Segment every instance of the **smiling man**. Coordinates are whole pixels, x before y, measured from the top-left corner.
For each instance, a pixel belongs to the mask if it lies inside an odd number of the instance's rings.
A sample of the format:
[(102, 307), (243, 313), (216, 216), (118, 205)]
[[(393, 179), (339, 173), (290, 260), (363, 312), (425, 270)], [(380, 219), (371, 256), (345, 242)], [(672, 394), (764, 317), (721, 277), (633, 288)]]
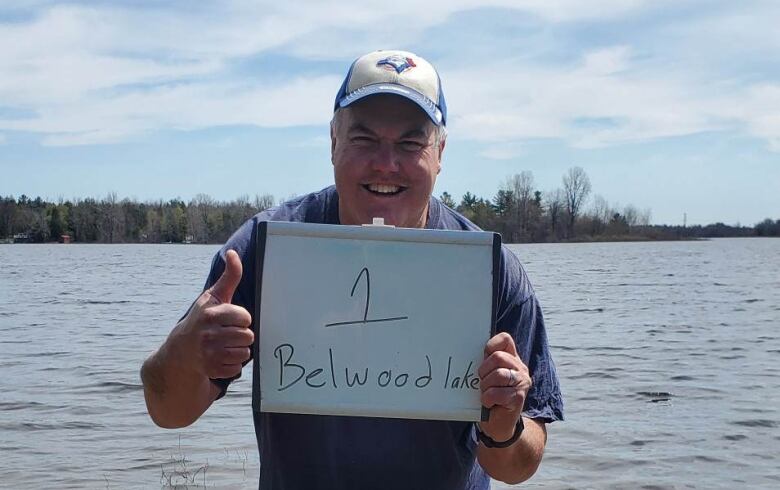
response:
[[(437, 72), (426, 60), (404, 51), (376, 51), (354, 61), (336, 98), (331, 126), (331, 151), (335, 185), (259, 213), (237, 230), (214, 259), (204, 291), (173, 330), (162, 346), (144, 362), (141, 372), (147, 406), (152, 419), (162, 427), (183, 427), (195, 421), (221, 396), (249, 359), (253, 337), (250, 311), (254, 311), (255, 231), (258, 223), (267, 220), (359, 225), (381, 216), (387, 224), (414, 228), (478, 230), (473, 224), (432, 196), (446, 141), (447, 110)], [(490, 477), (514, 484), (530, 478), (540, 464), (546, 442), (546, 424), (563, 418), (563, 404), (553, 361), (550, 357), (541, 309), (519, 260), (503, 247), (500, 265), (497, 334), (486, 343), (484, 360), (478, 369), (482, 404), (492, 410), (489, 422), (482, 423), (304, 415), (253, 412), (261, 464), (260, 489), (357, 488), (488, 489)]]
[[(332, 132), (332, 157), (336, 186), (339, 197), (339, 219), (342, 224), (370, 224), (373, 217), (383, 217), (386, 223), (403, 227), (424, 228), (427, 221), (428, 206), (436, 178), (441, 168), (441, 157), (445, 140), (437, 136), (440, 132), (416, 104), (392, 95), (376, 95), (337, 112), (334, 118)], [(382, 114), (381, 119), (376, 118), (375, 114)]]

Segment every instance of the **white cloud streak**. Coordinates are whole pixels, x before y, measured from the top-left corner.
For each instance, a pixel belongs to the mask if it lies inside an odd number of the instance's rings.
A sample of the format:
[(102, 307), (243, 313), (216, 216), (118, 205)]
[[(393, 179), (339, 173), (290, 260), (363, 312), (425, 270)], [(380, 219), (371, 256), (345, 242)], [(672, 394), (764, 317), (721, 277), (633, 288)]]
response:
[[(654, 73), (633, 62), (628, 47), (618, 46), (585, 54), (580, 61), (572, 66), (541, 67), (527, 64), (500, 63), (482, 67), (476, 73), (471, 70), (454, 70), (447, 74), (448, 88), (454, 99), (469, 100), (469, 109), (453, 119), (452, 133), (491, 143), (542, 138), (562, 138), (574, 147), (593, 148), (713, 131), (737, 131), (765, 140), (771, 149), (778, 151), (780, 139), (780, 84), (744, 85), (733, 82), (705, 85), (692, 74), (666, 71)], [(500, 151), (501, 158), (506, 158), (506, 152)]]

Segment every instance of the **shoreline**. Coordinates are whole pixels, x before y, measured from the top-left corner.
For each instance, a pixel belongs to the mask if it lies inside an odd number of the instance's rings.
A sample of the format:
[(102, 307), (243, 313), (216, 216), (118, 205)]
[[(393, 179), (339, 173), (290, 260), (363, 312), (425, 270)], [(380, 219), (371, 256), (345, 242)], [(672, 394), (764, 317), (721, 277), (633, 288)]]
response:
[[(765, 239), (780, 238), (775, 236), (734, 236), (700, 237), (658, 238), (623, 236), (616, 236), (614, 237), (584, 238), (577, 238), (570, 240), (527, 242), (501, 242), (505, 245), (561, 244), (607, 243), (626, 243), (637, 242), (641, 243), (652, 242), (681, 242), (708, 241), (714, 239), (727, 238), (750, 239), (754, 238), (759, 239)], [(55, 241), (41, 242), (15, 242), (11, 240), (0, 239), (0, 245), (174, 245), (178, 246), (187, 245), (200, 245), (221, 246), (225, 244), (221, 242), (196, 243), (194, 242), (74, 242), (64, 243)]]

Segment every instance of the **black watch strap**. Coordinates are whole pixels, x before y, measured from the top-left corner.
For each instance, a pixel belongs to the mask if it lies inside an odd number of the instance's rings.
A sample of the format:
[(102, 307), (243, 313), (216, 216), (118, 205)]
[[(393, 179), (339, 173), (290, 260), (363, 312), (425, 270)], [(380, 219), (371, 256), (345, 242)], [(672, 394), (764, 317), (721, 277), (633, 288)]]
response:
[(476, 424), (476, 432), (478, 440), (482, 442), (487, 448), (505, 448), (510, 446), (518, 440), (524, 429), (522, 417), (520, 417), (516, 423), (514, 433), (508, 440), (500, 442), (496, 441), (481, 431), (478, 424)]

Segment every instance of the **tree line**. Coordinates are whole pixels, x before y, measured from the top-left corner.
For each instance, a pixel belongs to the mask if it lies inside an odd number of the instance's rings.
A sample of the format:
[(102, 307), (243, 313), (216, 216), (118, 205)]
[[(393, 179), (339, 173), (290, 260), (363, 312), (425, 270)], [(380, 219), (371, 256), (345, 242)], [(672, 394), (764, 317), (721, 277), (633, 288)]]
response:
[(507, 178), (495, 195), (489, 200), (467, 192), (457, 204), (446, 191), (441, 197), (444, 202), (463, 214), (481, 228), (500, 232), (505, 242), (514, 243), (537, 242), (621, 240), (667, 240), (724, 237), (780, 236), (780, 220), (766, 219), (754, 227), (740, 226), (730, 226), (722, 223), (688, 226), (651, 225), (651, 209), (639, 209), (631, 203), (624, 206), (611, 204), (601, 195), (591, 196), (592, 187), (588, 176), (581, 167), (571, 167), (562, 177), (560, 187), (544, 192), (536, 188), (532, 172), (524, 171)]
[[(458, 203), (445, 191), (440, 197), (445, 204), (458, 211), (483, 229), (499, 232), (506, 243), (612, 240), (655, 240), (751, 236), (780, 236), (780, 220), (767, 219), (751, 227), (716, 223), (704, 226), (684, 226), (650, 225), (651, 211), (630, 205), (619, 206), (598, 195), (591, 196), (591, 182), (581, 167), (572, 167), (563, 175), (560, 187), (549, 191), (537, 190), (532, 172), (524, 171), (507, 178), (492, 198), (488, 199), (467, 192)], [(187, 203), (178, 198), (167, 201), (139, 202), (128, 199), (120, 200), (112, 193), (102, 199), (87, 198), (71, 201), (47, 202), (38, 197), (33, 200), (24, 195), (18, 197), (0, 197), (0, 239), (41, 243), (59, 241), (65, 234), (74, 242), (100, 243), (223, 243), (242, 223), (255, 214), (274, 205), (274, 197), (269, 194), (257, 195), (251, 200), (247, 195), (228, 202), (217, 201), (205, 194), (199, 194)]]
[(244, 221), (263, 210), (274, 205), (274, 197), (268, 194), (255, 196), (251, 201), (247, 195), (230, 202), (219, 202), (204, 194), (199, 194), (187, 203), (178, 198), (167, 201), (139, 202), (128, 199), (120, 200), (112, 193), (102, 199), (87, 198), (71, 201), (48, 202), (39, 198), (31, 199), (24, 195), (16, 199), (12, 197), (0, 197), (0, 238), (37, 243), (59, 241), (64, 234), (74, 242), (92, 243), (223, 243)]

